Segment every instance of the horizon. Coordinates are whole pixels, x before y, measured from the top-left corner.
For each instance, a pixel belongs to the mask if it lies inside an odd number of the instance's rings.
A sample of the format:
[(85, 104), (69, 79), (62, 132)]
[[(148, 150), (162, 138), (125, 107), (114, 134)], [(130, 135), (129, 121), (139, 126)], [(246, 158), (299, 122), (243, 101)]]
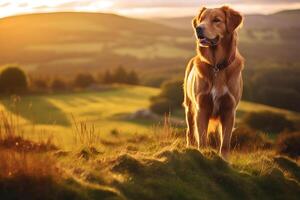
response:
[(258, 0), (253, 3), (253, 1), (247, 0), (239, 1), (238, 4), (236, 0), (220, 1), (200, 1), (190, 0), (183, 2), (175, 0), (171, 2), (169, 1), (155, 0), (150, 2), (145, 0), (139, 1), (134, 0), (129, 2), (122, 0), (93, 0), (95, 1), (88, 0), (84, 1), (80, 0), (75, 1), (73, 0), (63, 0), (59, 3), (48, 0), (42, 0), (37, 2), (32, 0), (0, 0), (0, 18), (2, 18), (27, 14), (44, 13), (69, 12), (80, 12), (103, 13), (110, 13), (128, 17), (141, 18), (157, 18), (180, 17), (190, 16), (197, 12), (202, 5), (209, 7), (218, 7), (225, 4), (230, 6), (240, 11), (244, 14), (270, 14), (285, 10), (292, 10), (300, 8), (300, 3), (296, 0), (287, 0), (289, 1), (277, 0), (273, 1), (269, 0)]

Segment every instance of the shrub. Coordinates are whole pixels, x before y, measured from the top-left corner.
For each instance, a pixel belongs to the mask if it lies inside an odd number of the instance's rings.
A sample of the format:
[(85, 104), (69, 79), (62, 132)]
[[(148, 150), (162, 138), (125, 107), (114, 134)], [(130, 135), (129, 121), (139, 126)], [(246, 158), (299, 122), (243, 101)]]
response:
[(280, 133), (276, 141), (276, 149), (278, 153), (287, 155), (293, 158), (296, 158), (300, 156), (300, 132), (295, 132), (291, 133)]
[(172, 106), (173, 106), (177, 108), (181, 107), (183, 100), (183, 84), (181, 80), (172, 80), (163, 83), (161, 89), (162, 87), (162, 91), (160, 95), (161, 96), (166, 98), (171, 102)]
[(26, 92), (28, 88), (28, 84), (26, 75), (23, 70), (22, 70), (17, 67), (11, 67), (4, 69), (0, 75), (0, 90), (4, 93), (13, 94), (22, 93)]
[(75, 87), (84, 88), (88, 87), (94, 83), (95, 83), (95, 81), (92, 75), (88, 74), (79, 74), (75, 77), (74, 84)]
[[(235, 150), (244, 151), (254, 151), (258, 149), (268, 149), (272, 147), (272, 143), (268, 140), (266, 138), (263, 134), (257, 132), (249, 128), (245, 127), (242, 127), (235, 129), (232, 134), (231, 145), (231, 149)], [(209, 134), (209, 141), (210, 145), (214, 148), (218, 148), (220, 144), (219, 139), (219, 134), (216, 132)]]
[(285, 130), (293, 130), (294, 128), (293, 123), (285, 117), (286, 116), (281, 114), (270, 112), (251, 112), (253, 113), (248, 113), (244, 118), (243, 122), (249, 126), (249, 127), (254, 129), (256, 130), (260, 130), (267, 133), (277, 133), (281, 132)]
[[(179, 108), (181, 107), (183, 100), (183, 92), (182, 81), (178, 80), (172, 80), (166, 82), (162, 84), (161, 88), (161, 93), (157, 96), (152, 98), (151, 100), (151, 104), (150, 109), (154, 112), (158, 114), (163, 114)], [(159, 109), (163, 109), (160, 112)]]
[(165, 98), (154, 98), (153, 97), (152, 102), (150, 106), (150, 110), (154, 112), (154, 113), (161, 114), (169, 113), (170, 111), (171, 104), (169, 100)]
[[(292, 110), (299, 112), (300, 110), (299, 101), (300, 103), (300, 93), (295, 90), (296, 89), (290, 88), (275, 88), (270, 86), (268, 87), (262, 87), (257, 93), (257, 99), (258, 101), (269, 105), (287, 109)], [(284, 98), (281, 97), (286, 97)]]
[(66, 89), (67, 88), (66, 83), (62, 80), (58, 78), (56, 78), (52, 81), (51, 86), (52, 90), (57, 91), (61, 91)]

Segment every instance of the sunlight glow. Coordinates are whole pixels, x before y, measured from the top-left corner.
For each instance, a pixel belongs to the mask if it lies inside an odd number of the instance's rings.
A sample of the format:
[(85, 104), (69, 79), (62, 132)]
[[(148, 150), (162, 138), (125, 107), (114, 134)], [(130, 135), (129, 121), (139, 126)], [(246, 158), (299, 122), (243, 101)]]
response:
[(257, 1), (241, 1), (229, 0), (209, 1), (207, 0), (199, 1), (199, 7), (197, 2), (191, 0), (181, 1), (174, 0), (170, 1), (162, 0), (154, 0), (150, 1), (142, 0), (71, 0), (0, 0), (0, 17), (31, 13), (54, 12), (70, 11), (103, 12), (109, 12), (129, 16), (146, 18), (144, 17), (172, 17), (189, 16), (196, 12), (201, 5), (205, 5), (209, 7), (213, 6), (213, 7), (222, 5), (225, 3), (245, 13), (258, 13), (267, 14), (279, 11), (285, 9), (296, 9), (300, 8), (300, 2), (294, 1), (281, 1), (277, 0), (274, 4), (271, 0)]

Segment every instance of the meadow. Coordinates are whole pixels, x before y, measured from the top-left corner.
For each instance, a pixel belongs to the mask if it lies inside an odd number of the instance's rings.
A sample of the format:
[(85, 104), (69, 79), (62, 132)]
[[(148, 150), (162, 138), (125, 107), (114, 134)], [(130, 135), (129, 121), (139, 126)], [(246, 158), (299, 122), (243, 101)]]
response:
[[(164, 121), (163, 116), (158, 119), (144, 119), (133, 117), (134, 113), (140, 110), (147, 110), (150, 104), (150, 98), (157, 95), (160, 90), (156, 88), (137, 86), (115, 85), (111, 86), (105, 86), (97, 91), (80, 91), (73, 93), (60, 93), (37, 95), (29, 95), (21, 97), (12, 96), (10, 97), (1, 97), (0, 102), (1, 111), (6, 113), (17, 119), (16, 123), (23, 128), (24, 135), (32, 139), (38, 139), (42, 131), (45, 137), (52, 136), (55, 141), (59, 143), (59, 146), (69, 146), (74, 142), (70, 139), (76, 123), (84, 122), (93, 127), (101, 137), (109, 137), (111, 133), (116, 132), (122, 135), (145, 134), (152, 128)], [(253, 111), (258, 112), (268, 111), (282, 114), (292, 121), (300, 121), (300, 115), (295, 112), (254, 103), (242, 101), (238, 109), (238, 123), (245, 114)], [(184, 113), (182, 108), (171, 113), (171, 117), (184, 124)]]
[(86, 91), (74, 93), (26, 96), (19, 98), (9, 97), (0, 99), (0, 107), (4, 112), (8, 112), (13, 116), (18, 118), (18, 122), (26, 131), (24, 132), (30, 132), (29, 137), (32, 137), (32, 128), (38, 132), (42, 131), (47, 135), (55, 135), (55, 140), (62, 142), (62, 145), (70, 144), (70, 135), (72, 131), (72, 125), (78, 121), (83, 121), (93, 125), (98, 130), (100, 135), (107, 135), (115, 130), (125, 134), (144, 133), (152, 122), (149, 122), (137, 119), (130, 120), (129, 115), (140, 109), (146, 109), (149, 105), (149, 98), (157, 94), (159, 90), (145, 87), (117, 86), (112, 86), (104, 89), (98, 92), (93, 91), (91, 92)]

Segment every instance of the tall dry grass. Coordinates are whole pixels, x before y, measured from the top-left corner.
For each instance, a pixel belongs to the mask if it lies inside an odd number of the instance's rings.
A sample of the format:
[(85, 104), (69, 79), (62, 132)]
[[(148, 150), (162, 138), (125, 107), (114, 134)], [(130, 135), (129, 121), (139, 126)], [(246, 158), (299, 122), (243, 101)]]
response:
[(23, 129), (22, 128), (19, 122), (18, 116), (15, 116), (7, 112), (1, 111), (0, 114), (0, 149), (8, 149), (16, 151), (25, 152), (23, 151), (32, 152), (45, 152), (58, 149), (57, 148), (53, 143), (51, 137), (45, 138), (40, 137), (38, 141), (34, 142), (30, 140), (25, 138)]
[(0, 178), (12, 178), (18, 176), (40, 177), (49, 176), (55, 171), (55, 165), (53, 160), (46, 152), (58, 149), (52, 142), (50, 138), (45, 140), (43, 139), (37, 142), (30, 141), (24, 137), (24, 133), (19, 123), (18, 117), (12, 115), (12, 114), (2, 111), (0, 113)]
[(101, 143), (100, 134), (99, 132), (98, 134), (94, 124), (88, 124), (88, 122), (86, 121), (78, 121), (72, 114), (73, 124), (73, 136), (74, 144), (77, 146), (92, 147)]
[(55, 174), (57, 174), (57, 169), (55, 163), (55, 161), (50, 155), (39, 153), (18, 152), (13, 150), (6, 150), (2, 149), (0, 152), (0, 178), (14, 178), (22, 176), (27, 176), (37, 178), (49, 176), (54, 177)]

